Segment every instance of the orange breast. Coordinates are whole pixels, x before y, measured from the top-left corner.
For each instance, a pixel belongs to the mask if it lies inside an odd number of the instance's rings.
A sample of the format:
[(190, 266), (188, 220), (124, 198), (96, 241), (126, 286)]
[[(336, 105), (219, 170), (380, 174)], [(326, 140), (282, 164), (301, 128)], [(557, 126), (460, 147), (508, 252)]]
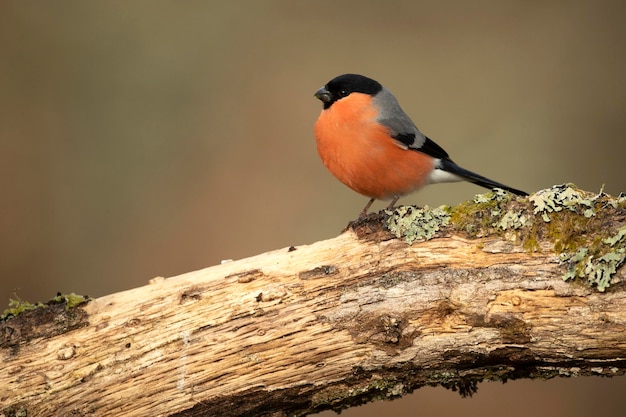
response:
[(377, 111), (371, 104), (372, 97), (366, 94), (352, 93), (347, 97), (336, 102), (328, 109), (322, 111), (314, 127), (318, 152), (327, 169), (338, 179), (353, 190), (370, 198), (387, 199), (413, 192), (427, 184), (429, 175), (434, 166), (434, 158), (416, 151), (403, 149), (396, 145), (385, 127), (376, 122)]

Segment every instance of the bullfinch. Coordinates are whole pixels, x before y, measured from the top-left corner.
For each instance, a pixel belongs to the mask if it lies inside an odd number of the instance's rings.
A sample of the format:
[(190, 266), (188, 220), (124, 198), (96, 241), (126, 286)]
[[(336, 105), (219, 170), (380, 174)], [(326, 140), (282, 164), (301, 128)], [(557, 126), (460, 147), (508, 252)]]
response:
[(400, 106), (393, 94), (378, 82), (365, 76), (354, 74), (344, 74), (333, 79), (313, 95), (323, 102), (323, 109), (314, 127), (318, 153), (327, 169), (340, 181), (358, 193), (371, 198), (358, 217), (364, 217), (375, 199), (392, 200), (388, 207), (392, 208), (400, 197), (420, 189), (428, 184), (448, 182), (467, 181), (489, 189), (500, 188), (517, 195), (528, 195), (522, 191), (502, 184), (467, 170), (454, 163), (443, 149), (420, 131)]

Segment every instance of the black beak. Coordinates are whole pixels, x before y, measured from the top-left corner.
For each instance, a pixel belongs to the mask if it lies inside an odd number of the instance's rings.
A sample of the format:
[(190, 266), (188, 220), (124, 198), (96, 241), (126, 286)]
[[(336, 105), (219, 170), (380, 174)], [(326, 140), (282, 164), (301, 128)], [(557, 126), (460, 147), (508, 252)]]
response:
[(314, 96), (320, 100), (325, 103), (330, 103), (332, 100), (332, 96), (325, 86), (315, 92)]

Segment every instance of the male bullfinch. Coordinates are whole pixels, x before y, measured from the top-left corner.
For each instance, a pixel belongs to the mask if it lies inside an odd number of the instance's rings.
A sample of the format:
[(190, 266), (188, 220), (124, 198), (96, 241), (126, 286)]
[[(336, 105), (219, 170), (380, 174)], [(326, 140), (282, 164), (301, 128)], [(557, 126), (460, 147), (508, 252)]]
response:
[(323, 109), (314, 127), (318, 152), (327, 169), (338, 179), (356, 192), (371, 198), (358, 217), (364, 217), (372, 203), (377, 199), (383, 200), (392, 199), (389, 208), (393, 207), (399, 198), (432, 183), (468, 181), (486, 188), (500, 188), (517, 195), (527, 195), (527, 193), (507, 186), (462, 168), (454, 163), (440, 146), (419, 131), (408, 115), (404, 112), (392, 93), (375, 80), (357, 74), (344, 74), (333, 79), (315, 93), (315, 97), (323, 102)]

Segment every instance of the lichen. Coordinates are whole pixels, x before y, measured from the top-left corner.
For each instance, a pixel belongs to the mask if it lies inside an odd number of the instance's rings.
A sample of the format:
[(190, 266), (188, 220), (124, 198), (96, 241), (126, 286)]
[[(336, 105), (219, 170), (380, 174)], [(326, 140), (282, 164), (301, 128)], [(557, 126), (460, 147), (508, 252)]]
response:
[(564, 280), (582, 279), (600, 291), (605, 291), (611, 283), (613, 275), (626, 260), (626, 196), (612, 197), (601, 191), (597, 194), (583, 191), (570, 184), (562, 184), (540, 191), (526, 198), (516, 197), (503, 190), (497, 189), (488, 193), (477, 195), (474, 199), (452, 207), (428, 208), (402, 207), (386, 212), (389, 216), (387, 226), (393, 234), (409, 243), (431, 239), (440, 229), (464, 234), (471, 239), (496, 235), (520, 245), (530, 253), (550, 247), (566, 267)]
[(422, 241), (432, 239), (439, 230), (450, 222), (450, 216), (444, 207), (434, 208), (427, 207), (419, 208), (412, 206), (402, 206), (392, 210), (386, 210), (386, 214), (388, 214), (387, 227), (397, 238), (404, 238), (407, 243), (410, 244), (416, 241)]
[(518, 229), (527, 225), (529, 221), (529, 217), (525, 214), (521, 212), (513, 211), (507, 211), (500, 219), (500, 221), (496, 224), (497, 228), (505, 231)]
[(622, 195), (615, 199), (601, 191), (597, 194), (589, 193), (578, 189), (572, 184), (552, 186), (550, 189), (542, 190), (529, 197), (534, 206), (533, 214), (540, 214), (544, 224), (545, 234), (554, 244), (554, 249), (567, 269), (563, 277), (565, 281), (581, 278), (586, 280), (588, 284), (602, 292), (608, 288), (617, 269), (623, 264), (626, 257), (626, 225), (613, 223), (609, 217), (617, 210), (623, 211), (626, 200)]
[(604, 252), (598, 247), (593, 248), (596, 254), (590, 254), (590, 248), (583, 247), (574, 253), (562, 253), (560, 257), (561, 261), (569, 266), (563, 280), (569, 280), (577, 278), (586, 278), (589, 284), (596, 286), (599, 291), (605, 291), (609, 286), (611, 282), (611, 277), (624, 262), (626, 258), (626, 249), (623, 238), (626, 234), (626, 226), (622, 226), (618, 231), (616, 235), (606, 238), (602, 242), (608, 246)]
[(528, 198), (535, 205), (534, 214), (541, 213), (542, 219), (546, 222), (550, 222), (550, 217), (548, 213), (558, 212), (565, 209), (582, 214), (585, 218), (595, 217), (596, 211), (594, 204), (597, 199), (602, 195), (602, 192), (594, 197), (588, 195), (580, 190), (576, 189), (573, 184), (558, 185), (548, 189), (541, 190)]

